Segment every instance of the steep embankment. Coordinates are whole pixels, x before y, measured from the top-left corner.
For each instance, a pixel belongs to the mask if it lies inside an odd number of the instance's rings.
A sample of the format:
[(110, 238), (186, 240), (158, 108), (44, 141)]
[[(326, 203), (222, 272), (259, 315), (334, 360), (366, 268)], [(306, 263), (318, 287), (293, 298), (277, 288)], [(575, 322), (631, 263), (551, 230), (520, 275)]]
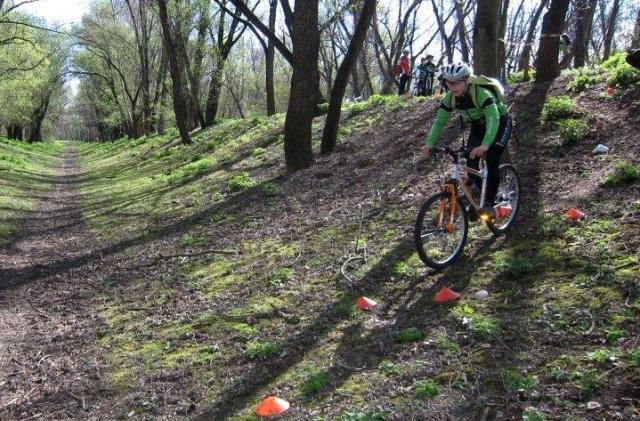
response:
[[(476, 224), (463, 258), (455, 267), (437, 273), (424, 267), (413, 251), (411, 226), (421, 199), (436, 190), (437, 167), (419, 157), (419, 147), (438, 103), (433, 99), (405, 102), (396, 98), (380, 98), (353, 106), (345, 114), (338, 151), (318, 159), (312, 168), (287, 176), (282, 163), (282, 117), (226, 122), (195, 137), (195, 145), (163, 149), (164, 137), (79, 146), (83, 172), (73, 178), (84, 230), (96, 242), (55, 272), (40, 269), (11, 293), (48, 290), (66, 304), (72, 298), (74, 306), (42, 308), (46, 318), (65, 319), (66, 325), (28, 323), (31, 340), (11, 350), (20, 358), (6, 363), (20, 373), (1, 385), (3, 396), (16, 397), (1, 409), (10, 416), (57, 414), (50, 417), (151, 418), (163, 415), (251, 418), (257, 401), (271, 393), (291, 400), (290, 419), (403, 419), (542, 416), (550, 417), (625, 418), (637, 416), (640, 372), (638, 262), (639, 182), (599, 185), (622, 159), (638, 167), (640, 89), (632, 88), (617, 96), (600, 95), (607, 88), (603, 81), (573, 98), (573, 102), (557, 104), (547, 98), (567, 94), (568, 76), (549, 86), (518, 85), (509, 99), (520, 122), (521, 143), (512, 145), (512, 158), (523, 176), (523, 209), (511, 234), (498, 239)], [(436, 306), (432, 295), (445, 284), (463, 295), (456, 305)], [(374, 313), (360, 312), (352, 303), (363, 293), (379, 302)], [(582, 127), (580, 123), (554, 122), (563, 113), (588, 127), (571, 137), (557, 127)], [(572, 205), (588, 213), (585, 221), (569, 222), (563, 214)], [(28, 360), (46, 362), (48, 373), (25, 370)], [(611, 153), (596, 157), (590, 151), (598, 143), (606, 143)], [(479, 288), (489, 290), (489, 300), (477, 301), (472, 297)], [(350, 256), (367, 256), (344, 267)], [(457, 139), (455, 127), (444, 138)]]

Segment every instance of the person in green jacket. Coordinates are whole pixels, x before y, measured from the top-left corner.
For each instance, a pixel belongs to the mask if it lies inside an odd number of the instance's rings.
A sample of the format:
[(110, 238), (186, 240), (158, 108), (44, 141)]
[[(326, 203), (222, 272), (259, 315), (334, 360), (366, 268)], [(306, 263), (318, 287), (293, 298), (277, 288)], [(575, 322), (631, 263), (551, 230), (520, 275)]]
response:
[[(483, 211), (491, 217), (495, 214), (493, 209), (499, 183), (499, 161), (509, 138), (512, 126), (512, 120), (508, 112), (508, 107), (503, 102), (499, 101), (491, 89), (470, 82), (474, 77), (469, 66), (464, 63), (446, 65), (441, 69), (441, 73), (449, 90), (444, 96), (437, 112), (436, 117), (426, 140), (426, 144), (422, 149), (423, 154), (428, 157), (431, 149), (436, 145), (442, 131), (449, 119), (451, 112), (455, 110), (459, 112), (463, 118), (471, 123), (471, 128), (467, 143), (467, 165), (478, 170), (480, 157), (485, 157), (488, 172), (487, 177), (486, 203)], [(482, 181), (480, 177), (471, 176), (476, 185), (480, 190)]]

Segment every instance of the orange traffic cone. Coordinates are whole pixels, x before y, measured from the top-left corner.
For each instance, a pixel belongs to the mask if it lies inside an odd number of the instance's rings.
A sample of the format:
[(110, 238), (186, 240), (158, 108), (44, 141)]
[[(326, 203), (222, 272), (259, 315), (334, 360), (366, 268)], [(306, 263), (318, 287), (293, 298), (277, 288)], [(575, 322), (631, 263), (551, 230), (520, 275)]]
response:
[(270, 396), (263, 400), (258, 406), (256, 410), (257, 415), (264, 417), (269, 417), (279, 415), (283, 413), (289, 409), (290, 405), (286, 400), (279, 398), (275, 396)]
[(370, 310), (377, 304), (375, 301), (363, 296), (360, 296), (356, 301), (356, 306), (361, 309), (364, 310)]
[(575, 220), (586, 217), (585, 213), (584, 213), (579, 210), (575, 208), (569, 208), (566, 214), (569, 219), (574, 220)]
[(498, 206), (494, 209), (496, 218), (503, 218), (508, 217), (511, 213), (512, 209), (510, 205), (501, 205), (499, 206)]
[(437, 303), (444, 303), (457, 300), (460, 296), (459, 294), (448, 288), (447, 287), (443, 287), (440, 291), (436, 293), (434, 297), (434, 301)]
[(615, 88), (611, 86), (608, 86), (607, 90), (606, 91), (607, 94), (611, 96), (612, 95), (615, 93)]

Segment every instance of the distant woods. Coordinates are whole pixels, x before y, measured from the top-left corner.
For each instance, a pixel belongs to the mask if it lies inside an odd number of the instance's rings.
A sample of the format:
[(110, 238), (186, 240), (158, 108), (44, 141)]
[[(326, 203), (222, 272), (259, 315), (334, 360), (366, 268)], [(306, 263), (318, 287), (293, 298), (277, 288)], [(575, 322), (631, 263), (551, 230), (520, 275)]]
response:
[[(578, 67), (601, 62), (617, 50), (640, 44), (640, 5), (631, 0), (542, 0), (538, 3), (525, 0), (396, 0), (392, 2), (371, 0), (94, 0), (87, 16), (71, 27), (57, 28), (23, 12), (23, 1), (0, 0), (0, 129), (5, 137), (33, 141), (55, 137), (105, 141), (125, 136), (136, 138), (163, 132), (174, 126), (182, 143), (190, 143), (193, 131), (215, 125), (221, 118), (242, 118), (286, 113), (284, 134), (286, 166), (293, 171), (312, 165), (311, 123), (321, 110), (328, 112), (322, 135), (321, 153), (330, 153), (336, 146), (343, 101), (364, 100), (375, 93), (389, 93), (395, 90), (395, 67), (404, 49), (408, 49), (413, 69), (427, 53), (434, 55), (436, 64), (462, 60), (471, 61), (477, 72), (506, 79), (515, 72), (523, 72), (525, 81), (535, 69), (535, 81), (541, 83), (554, 79), (563, 67)], [(567, 46), (559, 41), (565, 32), (572, 42)]]

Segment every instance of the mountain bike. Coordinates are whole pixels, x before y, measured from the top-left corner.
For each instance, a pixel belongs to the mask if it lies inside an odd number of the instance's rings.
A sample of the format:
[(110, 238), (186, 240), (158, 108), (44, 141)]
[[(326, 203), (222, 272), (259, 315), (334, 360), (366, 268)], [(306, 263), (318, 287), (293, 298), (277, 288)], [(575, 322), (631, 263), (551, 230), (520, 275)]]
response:
[[(469, 221), (479, 219), (485, 222), (494, 235), (501, 235), (511, 227), (518, 210), (520, 195), (520, 185), (519, 174), (512, 164), (502, 164), (499, 168), (500, 180), (493, 214), (484, 210), (487, 181), (487, 169), (484, 160), (480, 161), (480, 169), (476, 170), (466, 166), (466, 160), (462, 157), (466, 152), (464, 146), (458, 150), (434, 148), (430, 149), (435, 159), (441, 162), (443, 155), (452, 159), (451, 176), (445, 178), (440, 192), (428, 198), (421, 206), (415, 223), (414, 238), (418, 255), (424, 263), (435, 269), (441, 269), (454, 263), (460, 256), (466, 243), (469, 225)], [(479, 193), (474, 183), (470, 178), (471, 173), (483, 179)]]

